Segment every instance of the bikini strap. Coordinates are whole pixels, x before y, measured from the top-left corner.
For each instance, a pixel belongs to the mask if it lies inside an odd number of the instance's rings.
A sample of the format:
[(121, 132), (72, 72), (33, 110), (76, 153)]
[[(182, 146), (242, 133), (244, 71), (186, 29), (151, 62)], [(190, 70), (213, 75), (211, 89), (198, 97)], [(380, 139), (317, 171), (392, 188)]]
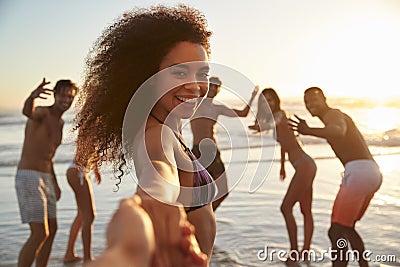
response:
[(154, 115), (151, 113), (150, 112), (150, 116), (152, 116), (155, 120), (161, 124), (164, 124), (164, 122), (162, 121)]
[(174, 131), (173, 131), (176, 137), (179, 141), (182, 146), (183, 146), (186, 151), (190, 151), (190, 149), (188, 147), (179, 135), (179, 134)]
[[(174, 133), (176, 137), (184, 148), (185, 148), (186, 151), (190, 151), (190, 149), (188, 147), (179, 135), (179, 134), (171, 129)], [(152, 116), (155, 120), (161, 124), (165, 125), (164, 124), (164, 122), (162, 121), (154, 115), (151, 113), (150, 112), (150, 116)]]

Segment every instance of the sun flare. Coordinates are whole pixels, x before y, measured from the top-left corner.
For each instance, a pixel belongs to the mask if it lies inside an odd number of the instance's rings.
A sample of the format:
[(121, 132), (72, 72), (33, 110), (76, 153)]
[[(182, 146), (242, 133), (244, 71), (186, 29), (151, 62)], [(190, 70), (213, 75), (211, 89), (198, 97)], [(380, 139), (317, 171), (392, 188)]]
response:
[(396, 120), (390, 119), (394, 116), (400, 116), (399, 111), (400, 110), (390, 107), (382, 106), (378, 106), (376, 107), (365, 111), (365, 119), (363, 123), (367, 125), (370, 130), (371, 131), (376, 133), (377, 132), (383, 132), (392, 130), (398, 127), (398, 125), (396, 125)]

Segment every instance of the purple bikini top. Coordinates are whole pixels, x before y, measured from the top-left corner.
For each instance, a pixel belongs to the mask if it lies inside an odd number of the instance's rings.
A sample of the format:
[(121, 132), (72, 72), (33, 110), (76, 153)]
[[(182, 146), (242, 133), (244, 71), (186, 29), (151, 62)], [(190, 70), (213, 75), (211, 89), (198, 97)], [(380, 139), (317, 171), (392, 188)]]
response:
[(211, 175), (209, 173), (199, 161), (197, 158), (180, 137), (176, 132), (175, 135), (183, 147), (185, 151), (191, 160), (193, 164), (194, 173), (193, 194), (192, 203), (190, 208), (185, 211), (188, 212), (195, 210), (204, 206), (208, 204), (213, 201), (216, 193), (216, 186)]

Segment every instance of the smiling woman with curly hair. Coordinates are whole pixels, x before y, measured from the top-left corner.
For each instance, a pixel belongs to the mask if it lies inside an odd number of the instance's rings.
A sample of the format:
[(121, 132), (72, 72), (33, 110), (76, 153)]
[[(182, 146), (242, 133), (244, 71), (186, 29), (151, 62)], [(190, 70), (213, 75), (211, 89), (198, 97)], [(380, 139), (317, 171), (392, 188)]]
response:
[[(83, 166), (99, 166), (104, 162), (113, 162), (115, 170), (119, 169), (121, 178), (126, 166), (125, 158), (132, 156), (135, 164), (135, 169), (139, 183), (137, 194), (141, 197), (151, 195), (162, 202), (173, 203), (182, 199), (182, 186), (193, 189), (190, 198), (191, 203), (185, 202), (187, 218), (196, 227), (196, 237), (203, 252), (210, 256), (212, 251), (215, 234), (215, 218), (210, 204), (215, 194), (215, 188), (210, 175), (202, 168), (186, 145), (180, 132), (181, 126), (180, 119), (190, 117), (196, 108), (201, 92), (207, 91), (210, 48), (209, 39), (212, 33), (207, 30), (207, 22), (203, 15), (197, 10), (184, 5), (173, 7), (157, 6), (146, 9), (136, 9), (123, 15), (117, 22), (107, 28), (96, 42), (87, 59), (86, 75), (78, 103), (80, 110), (76, 118), (78, 131), (76, 164)], [(148, 99), (135, 104), (138, 110), (150, 107), (146, 117), (144, 112), (134, 113), (129, 122), (129, 136), (136, 140), (143, 142), (143, 146), (134, 146), (133, 154), (124, 154), (124, 142), (122, 138), (125, 114), (133, 97), (138, 94), (138, 89), (158, 72), (164, 73), (166, 81), (173, 82), (173, 86), (164, 85), (164, 94), (153, 103), (146, 103)], [(172, 123), (166, 123), (169, 114), (174, 114)], [(154, 215), (157, 221), (162, 221), (161, 215)], [(154, 94), (150, 89), (144, 93), (150, 95)], [(143, 158), (148, 158), (149, 162), (144, 162)], [(157, 225), (154, 226), (157, 237)], [(145, 152), (148, 157), (142, 157)]]
[(149, 78), (160, 70), (160, 65), (163, 58), (177, 43), (185, 41), (202, 45), (209, 56), (210, 52), (209, 38), (212, 33), (206, 29), (207, 23), (203, 15), (194, 9), (182, 5), (177, 8), (158, 6), (147, 9), (136, 9), (123, 15), (121, 19), (107, 28), (96, 42), (86, 60), (85, 78), (78, 104), (81, 109), (77, 116), (77, 120), (80, 128), (78, 141), (78, 162), (86, 164), (85, 160), (97, 153), (101, 155), (97, 160), (102, 161), (113, 161), (117, 167), (124, 163), (121, 147), (123, 118), (129, 102), (137, 89)]

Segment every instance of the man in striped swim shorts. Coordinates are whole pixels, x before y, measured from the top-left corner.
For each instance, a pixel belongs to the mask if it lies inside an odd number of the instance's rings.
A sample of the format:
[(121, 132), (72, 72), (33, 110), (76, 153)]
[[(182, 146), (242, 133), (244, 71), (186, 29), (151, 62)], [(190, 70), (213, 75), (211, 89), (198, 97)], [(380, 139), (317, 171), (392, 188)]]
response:
[[(21, 217), (22, 223), (29, 223), (30, 229), (30, 235), (20, 252), (18, 260), (18, 266), (31, 266), (36, 258), (36, 266), (46, 266), (49, 258), (53, 241), (57, 230), (56, 209), (56, 201), (60, 199), (61, 192), (57, 182), (53, 167), (53, 160), (56, 150), (61, 143), (64, 122), (61, 118), (62, 114), (70, 108), (78, 89), (76, 85), (69, 80), (59, 80), (56, 84), (53, 90), (44, 87), (50, 83), (43, 79), (42, 83), (35, 89), (25, 101), (23, 109), (23, 114), (28, 117), (25, 129), (25, 138), (20, 161), (18, 165), (15, 181), (15, 185)], [(54, 95), (54, 104), (50, 106), (40, 106), (34, 107), (34, 102), (36, 98), (46, 99), (52, 92)]]
[(331, 217), (331, 226), (328, 233), (332, 246), (332, 258), (333, 266), (347, 266), (348, 260), (344, 255), (346, 255), (347, 246), (340, 244), (342, 240), (348, 240), (353, 250), (358, 251), (360, 266), (368, 266), (368, 264), (362, 256), (365, 249), (364, 244), (362, 239), (355, 229), (356, 222), (360, 220), (364, 214), (374, 194), (379, 188), (382, 182), (382, 176), (378, 166), (370, 152), (368, 147), (363, 137), (354, 122), (349, 116), (338, 109), (334, 109), (328, 106), (326, 102), (326, 98), (322, 90), (317, 87), (310, 87), (304, 93), (304, 101), (307, 109), (311, 115), (319, 118), (324, 124), (324, 128), (311, 128), (307, 125), (306, 121), (297, 117), (299, 121), (291, 120), (292, 129), (297, 131), (301, 134), (314, 136), (326, 139), (336, 155), (343, 164), (345, 169), (341, 185), (333, 206)]

